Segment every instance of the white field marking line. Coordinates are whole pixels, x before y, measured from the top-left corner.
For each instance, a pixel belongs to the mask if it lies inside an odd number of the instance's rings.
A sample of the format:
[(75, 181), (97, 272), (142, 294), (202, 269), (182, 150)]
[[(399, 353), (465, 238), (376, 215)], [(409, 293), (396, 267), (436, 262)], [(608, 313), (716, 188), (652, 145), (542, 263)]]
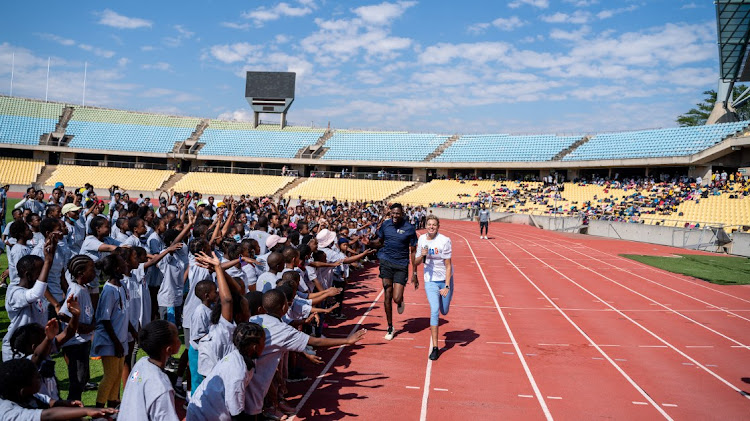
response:
[[(425, 379), (421, 404), (420, 417), (420, 421), (426, 421), (427, 417), (427, 413), (431, 375), (432, 361), (428, 357), (427, 361)], [(432, 339), (430, 339), (430, 343), (432, 344)]]
[(563, 399), (561, 398), (563, 397), (551, 396), (547, 396), (548, 399), (559, 400)]
[[(702, 300), (698, 298), (670, 287), (638, 274), (634, 273), (628, 273), (632, 276), (639, 278), (656, 285), (706, 305), (707, 307), (722, 311), (747, 321), (750, 321), (750, 319), (739, 315), (729, 310), (725, 307), (721, 307)], [(587, 257), (588, 258), (604, 263), (615, 268), (621, 269), (620, 267), (580, 252), (572, 249), (573, 252)], [(579, 262), (574, 261), (565, 257), (566, 259), (576, 263), (581, 266), (585, 267), (593, 272), (598, 273)], [(562, 257), (564, 256), (549, 249), (541, 245), (538, 245)]]
[(418, 391), (419, 387), (413, 386), (412, 386), (404, 386), (408, 389), (417, 389)]
[[(698, 282), (693, 281), (684, 277), (679, 276), (667, 271), (647, 265), (643, 263), (632, 260), (613, 254), (608, 253), (592, 247), (582, 244), (564, 240), (560, 238), (561, 241), (566, 241), (566, 242), (578, 245), (616, 259), (631, 264), (636, 263), (640, 268), (644, 268), (657, 273), (660, 275), (664, 275), (709, 290), (750, 304), (750, 300), (745, 299), (710, 287)], [(559, 245), (557, 242), (527, 234), (519, 234), (520, 237), (525, 237), (533, 239), (531, 240), (543, 241)], [(602, 262), (619, 269), (619, 267), (605, 261), (599, 260)], [(575, 251), (573, 246), (567, 249)], [(587, 255), (585, 256), (600, 260), (588, 255)], [(586, 254), (578, 252), (580, 254)]]
[[(296, 415), (301, 409), (321, 382), (323, 377), (330, 369), (345, 347), (346, 346), (339, 346), (332, 358), (328, 362), (322, 372), (317, 377), (295, 408), (295, 411), (289, 419), (291, 421), (295, 419)], [(350, 332), (350, 335), (355, 332), (381, 298), (385, 290), (381, 290), (380, 292), (370, 305), (366, 312), (359, 319)]]
[(464, 235), (456, 234), (463, 239), (470, 251), (478, 267), (486, 286), (488, 289), (507, 332), (517, 355), (522, 365), (530, 384), (547, 420), (553, 420), (552, 415), (534, 378), (520, 348), (501, 308), (500, 307), (495, 294), (474, 251), (469, 242)]
[(445, 392), (449, 391), (448, 389), (440, 388), (435, 388), (432, 390), (439, 391), (445, 391)]
[[(545, 292), (540, 289), (524, 272), (516, 267), (516, 270), (541, 294), (546, 297), (549, 301), (568, 322), (588, 341), (590, 345), (595, 347), (600, 354), (635, 388), (665, 419), (672, 420), (672, 419), (637, 383), (599, 346), (558, 306), (555, 302), (548, 298)], [(504, 253), (491, 242), (490, 243), (507, 261), (515, 267), (515, 264), (508, 257), (508, 256)]]
[[(750, 395), (735, 386), (685, 353), (644, 326), (610, 304), (604, 303), (606, 305), (610, 307), (623, 317), (643, 330), (648, 333), (656, 339), (669, 347), (686, 359), (690, 361), (721, 382), (746, 398), (750, 400)], [(547, 263), (535, 256), (538, 261), (542, 263), (593, 297), (599, 298), (598, 296), (556, 269)], [(532, 253), (524, 249), (521, 249), (525, 252), (530, 255), (534, 256)], [(500, 253), (504, 255), (497, 247), (493, 245)], [(648, 401), (653, 402), (653, 400), (648, 396)], [(657, 408), (661, 409), (658, 405)]]
[(676, 407), (679, 405), (673, 404), (663, 403), (662, 405), (666, 407)]
[[(666, 306), (669, 304), (663, 304), (601, 273), (587, 266), (577, 262), (540, 244), (530, 240), (530, 243), (557, 255), (562, 257), (567, 260), (576, 263), (579, 267), (599, 276), (629, 291), (634, 294), (639, 296), (677, 315), (737, 345), (744, 346), (748, 346), (706, 325), (695, 320), (688, 316)], [(597, 298), (604, 304), (613, 308), (610, 303), (606, 302), (593, 293), (592, 296)], [(559, 271), (537, 257), (540, 261), (557, 272), (562, 275)], [(566, 278), (574, 282), (574, 281), (566, 276)]]

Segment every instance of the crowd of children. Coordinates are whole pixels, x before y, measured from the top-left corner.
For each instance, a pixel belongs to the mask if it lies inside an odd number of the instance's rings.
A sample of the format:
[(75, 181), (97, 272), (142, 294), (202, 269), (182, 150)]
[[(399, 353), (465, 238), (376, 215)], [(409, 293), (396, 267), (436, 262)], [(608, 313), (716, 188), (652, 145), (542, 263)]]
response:
[[(3, 247), (10, 267), (1, 275), (10, 325), (2, 340), (0, 374), (0, 419), (77, 419), (84, 416), (106, 417), (116, 413), (119, 420), (177, 420), (178, 408), (191, 420), (282, 419), (296, 411), (286, 399), (287, 383), (307, 379), (297, 361), (322, 362), (314, 348), (354, 344), (365, 336), (362, 329), (345, 338), (325, 338), (326, 320), (346, 319), (343, 299), (349, 273), (362, 265), (374, 251), (369, 244), (386, 212), (384, 203), (308, 202), (300, 198), (294, 207), (285, 200), (243, 197), (205, 200), (196, 192), (162, 194), (156, 207), (147, 199), (131, 200), (127, 193), (111, 188), (108, 204), (98, 198), (92, 185), (70, 191), (59, 183), (45, 202), (45, 193), (31, 188), (13, 211), (13, 219), (3, 231)], [(58, 390), (52, 355), (63, 354), (69, 378), (67, 390)], [(100, 358), (104, 374), (98, 385), (90, 383), (90, 359)], [(85, 408), (81, 402), (83, 392), (97, 387), (96, 408)]]

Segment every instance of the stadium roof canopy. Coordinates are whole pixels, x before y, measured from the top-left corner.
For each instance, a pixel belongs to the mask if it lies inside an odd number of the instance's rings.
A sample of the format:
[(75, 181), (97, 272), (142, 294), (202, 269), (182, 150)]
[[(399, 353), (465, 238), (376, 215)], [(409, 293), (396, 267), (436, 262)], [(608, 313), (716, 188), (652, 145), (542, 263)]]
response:
[(737, 81), (750, 81), (750, 58), (748, 50), (748, 39), (750, 35), (750, 1), (746, 0), (716, 0), (719, 50), (720, 56), (720, 79), (729, 83)]

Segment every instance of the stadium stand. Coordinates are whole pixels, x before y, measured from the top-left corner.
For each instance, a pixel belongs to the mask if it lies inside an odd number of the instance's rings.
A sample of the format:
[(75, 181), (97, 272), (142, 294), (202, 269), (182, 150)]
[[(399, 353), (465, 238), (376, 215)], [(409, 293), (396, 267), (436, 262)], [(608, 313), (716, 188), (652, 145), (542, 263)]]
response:
[(228, 195), (240, 196), (241, 195), (248, 195), (256, 197), (270, 195), (275, 193), (284, 187), (289, 183), (296, 179), (292, 177), (273, 176), (263, 175), (227, 174), (222, 173), (190, 172), (177, 181), (173, 187), (175, 191), (197, 191), (205, 194)]
[(689, 155), (708, 148), (720, 142), (727, 137), (747, 128), (750, 121), (709, 125), (615, 133), (598, 134), (563, 158), (564, 161), (664, 157)]
[(476, 200), (476, 195), (482, 192), (489, 192), (502, 183), (500, 181), (484, 180), (468, 180), (464, 181), (452, 180), (434, 180), (415, 189), (398, 196), (394, 200), (405, 204), (427, 206), (431, 204), (468, 203)]
[(98, 187), (107, 188), (113, 185), (117, 185), (126, 190), (145, 191), (156, 191), (175, 172), (167, 170), (137, 169), (70, 165), (59, 165), (47, 181), (47, 186), (52, 186), (57, 182), (62, 182), (65, 186), (80, 187), (87, 183), (93, 183)]
[(501, 134), (491, 134), (487, 135), (464, 135), (457, 140), (439, 156), (433, 160), (437, 162), (507, 162), (530, 161), (549, 161), (558, 153), (580, 139), (581, 136), (531, 135), (525, 136), (513, 136)]
[(63, 108), (63, 104), (53, 103), (4, 96), (0, 96), (0, 143), (31, 145), (39, 145), (40, 135), (53, 131)]
[(298, 151), (302, 148), (316, 143), (325, 130), (321, 129), (304, 129), (300, 128), (292, 129), (275, 130), (268, 126), (262, 129), (251, 129), (252, 125), (248, 123), (224, 122), (212, 120), (207, 129), (203, 133), (200, 140), (206, 144), (199, 152), (198, 156), (237, 156), (283, 158), (294, 158)]
[(402, 133), (372, 132), (337, 132), (324, 144), (328, 150), (321, 159), (328, 160), (353, 160), (376, 161), (392, 160), (397, 161), (421, 161), (450, 137), (445, 135)]
[(10, 158), (0, 157), (0, 185), (8, 184), (25, 185), (29, 185), (35, 181), (45, 164), (45, 161), (19, 158)]
[(81, 107), (75, 109), (67, 129), (66, 133), (74, 136), (69, 146), (75, 148), (100, 149), (122, 151), (133, 151), (157, 153), (167, 153), (172, 151), (176, 142), (186, 140), (196, 128), (200, 119), (106, 109)]
[(346, 179), (327, 178), (311, 178), (295, 187), (285, 195), (295, 199), (300, 196), (307, 199), (318, 200), (330, 200), (335, 196), (338, 200), (361, 201), (382, 200), (414, 184), (406, 181)]

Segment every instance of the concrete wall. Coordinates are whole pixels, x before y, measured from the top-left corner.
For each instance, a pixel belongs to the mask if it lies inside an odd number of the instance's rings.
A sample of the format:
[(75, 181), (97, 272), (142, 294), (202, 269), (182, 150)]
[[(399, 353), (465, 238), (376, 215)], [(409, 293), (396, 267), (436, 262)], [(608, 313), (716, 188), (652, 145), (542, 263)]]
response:
[(705, 229), (690, 229), (619, 222), (601, 221), (589, 221), (588, 231), (589, 235), (649, 243), (683, 248), (719, 252), (723, 252), (722, 248), (716, 245), (716, 237), (713, 231)]
[(738, 255), (739, 256), (750, 257), (750, 233), (733, 233), (732, 236), (733, 241), (730, 246), (729, 251), (730, 254)]

